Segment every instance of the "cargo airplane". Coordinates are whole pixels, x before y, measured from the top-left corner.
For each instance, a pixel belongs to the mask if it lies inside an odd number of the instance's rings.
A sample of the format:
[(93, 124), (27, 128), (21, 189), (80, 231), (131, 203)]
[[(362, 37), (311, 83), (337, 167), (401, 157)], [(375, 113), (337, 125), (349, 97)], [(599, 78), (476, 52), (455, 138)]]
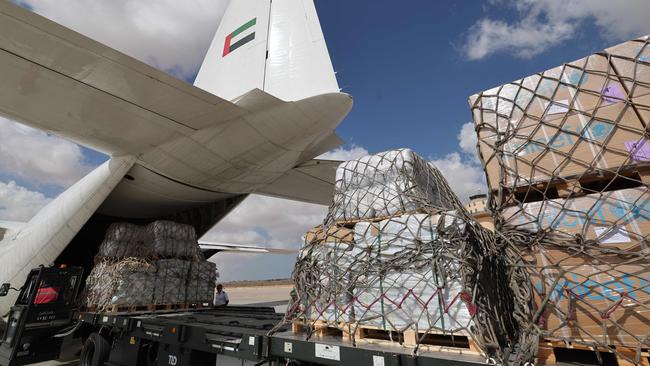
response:
[[(30, 270), (36, 266), (68, 263), (83, 264), (88, 268), (108, 226), (115, 222), (145, 223), (162, 219), (191, 224), (201, 236), (252, 193), (322, 204), (330, 203), (337, 162), (314, 158), (342, 144), (333, 131), (352, 108), (352, 97), (340, 92), (313, 0), (237, 0), (231, 2), (218, 28), (193, 86), (7, 1), (0, 1), (0, 114), (31, 127), (39, 129), (109, 155), (110, 159), (66, 190), (26, 223), (0, 222), (0, 283), (22, 284)], [(5, 314), (17, 294), (0, 298), (0, 313)], [(215, 251), (238, 247), (222, 243), (205, 243), (206, 247)], [(256, 252), (265, 249), (245, 245), (239, 249)]]

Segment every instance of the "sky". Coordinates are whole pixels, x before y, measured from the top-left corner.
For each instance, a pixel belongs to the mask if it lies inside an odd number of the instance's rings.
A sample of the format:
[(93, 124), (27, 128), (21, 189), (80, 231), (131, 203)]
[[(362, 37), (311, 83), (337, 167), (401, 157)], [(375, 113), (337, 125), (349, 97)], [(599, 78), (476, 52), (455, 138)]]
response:
[[(485, 0), (443, 1), (417, 0), (387, 1), (315, 0), (340, 87), (354, 97), (355, 107), (336, 131), (347, 143), (324, 157), (344, 160), (399, 147), (410, 147), (441, 169), (462, 199), (485, 190), (483, 172), (476, 155), (476, 142), (467, 100), (470, 95), (510, 81), (572, 61), (620, 42), (650, 33), (650, 0)], [(188, 82), (192, 83), (227, 5), (228, 0), (121, 0), (117, 1), (73, 0), (18, 0), (20, 5)], [(26, 221), (51, 200), (106, 159), (104, 155), (0, 117), (0, 219)], [(205, 239), (297, 249), (305, 231), (321, 222), (327, 207), (252, 195), (231, 214), (208, 233)], [(220, 254), (215, 257), (223, 280), (285, 278), (290, 275), (294, 260), (293, 256), (272, 256)]]

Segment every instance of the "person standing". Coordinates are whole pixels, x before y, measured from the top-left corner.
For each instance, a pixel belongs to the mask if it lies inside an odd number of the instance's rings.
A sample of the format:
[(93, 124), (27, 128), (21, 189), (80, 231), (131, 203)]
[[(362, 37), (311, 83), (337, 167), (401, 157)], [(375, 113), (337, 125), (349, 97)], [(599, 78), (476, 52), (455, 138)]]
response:
[(224, 291), (223, 290), (223, 286), (219, 283), (216, 288), (216, 291), (214, 295), (214, 303), (213, 301), (214, 306), (227, 306), (229, 302), (229, 298), (226, 292)]

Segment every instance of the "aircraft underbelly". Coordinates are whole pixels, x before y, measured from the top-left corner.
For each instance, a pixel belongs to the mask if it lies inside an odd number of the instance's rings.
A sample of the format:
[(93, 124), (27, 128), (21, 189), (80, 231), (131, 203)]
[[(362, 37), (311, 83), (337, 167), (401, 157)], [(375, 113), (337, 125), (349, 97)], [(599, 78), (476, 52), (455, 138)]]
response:
[(180, 212), (190, 210), (234, 197), (236, 194), (223, 193), (192, 186), (166, 177), (146, 168), (139, 164), (135, 164), (104, 202), (97, 211), (101, 214), (115, 217), (128, 218), (140, 218), (144, 219), (161, 217)]

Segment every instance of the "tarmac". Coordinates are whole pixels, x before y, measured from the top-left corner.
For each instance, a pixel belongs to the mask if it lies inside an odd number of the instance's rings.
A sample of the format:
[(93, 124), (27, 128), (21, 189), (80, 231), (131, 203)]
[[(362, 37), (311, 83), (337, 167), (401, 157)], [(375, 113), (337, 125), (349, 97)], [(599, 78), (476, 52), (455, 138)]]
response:
[[(262, 286), (242, 287), (224, 288), (229, 297), (231, 306), (232, 305), (270, 306), (274, 308), (276, 312), (282, 312), (286, 311), (287, 305), (292, 287), (291, 285), (278, 285), (276, 286)], [(50, 361), (34, 364), (32, 366), (69, 366), (78, 365), (78, 360), (64, 362)]]
[(276, 312), (285, 312), (286, 310), (288, 301), (290, 297), (290, 293), (293, 287), (292, 285), (279, 285), (277, 286), (258, 286), (250, 287), (224, 288), (230, 299), (230, 304), (235, 305), (274, 306)]

